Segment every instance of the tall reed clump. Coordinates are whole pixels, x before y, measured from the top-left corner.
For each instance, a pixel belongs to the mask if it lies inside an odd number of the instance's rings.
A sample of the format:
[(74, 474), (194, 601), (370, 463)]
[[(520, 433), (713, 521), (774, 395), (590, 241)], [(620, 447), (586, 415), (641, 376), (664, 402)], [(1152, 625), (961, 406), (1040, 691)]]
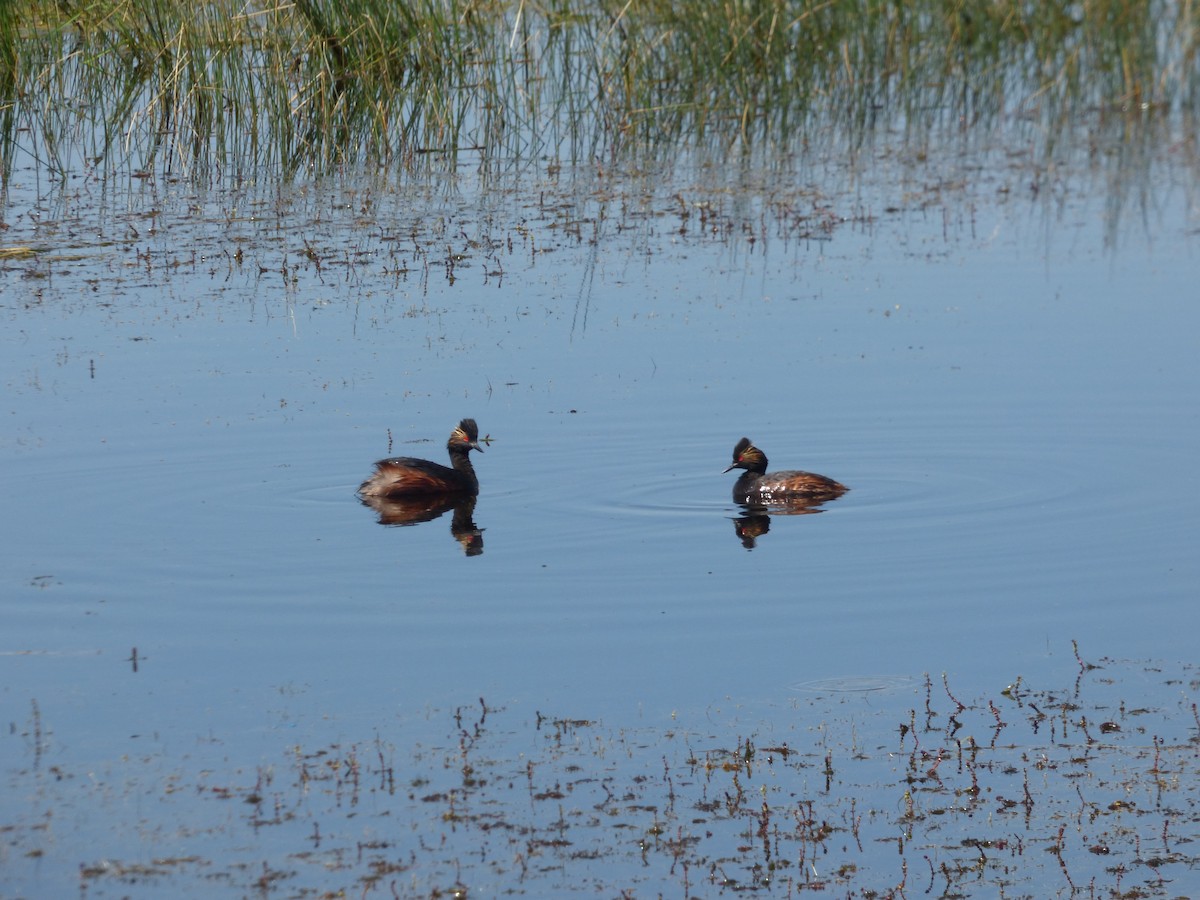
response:
[(26, 149), (49, 167), (63, 172), (81, 165), (118, 165), (202, 174), (211, 170), (275, 166), (285, 173), (357, 162), (411, 164), (417, 152), (456, 149), (467, 115), (485, 94), (477, 26), (486, 22), (452, 3), (397, 4), (391, 0), (306, 0), (258, 7), (229, 0), (190, 5), (182, 0), (97, 0), (87, 6), (32, 4), (21, 12), (6, 4), (0, 52), (16, 59), (7, 69), (14, 81), (1, 110), (14, 120), (0, 136), (7, 162), (16, 151), (19, 127), (33, 136)]
[(608, 84), (622, 92), (612, 105), (627, 117), (623, 125), (644, 142), (675, 133), (726, 140), (779, 140), (820, 127), (849, 128), (851, 135), (881, 123), (926, 129), (940, 122), (968, 123), (1007, 110), (1045, 108), (1062, 117), (1081, 110), (1145, 103), (1197, 105), (1195, 51), (1200, 15), (1197, 7), (1144, 0), (1091, 0), (1078, 4), (1036, 3), (1013, 0), (973, 3), (962, 0), (892, 0), (798, 3), (779, 0), (751, 4), (735, 0), (706, 4), (679, 4), (663, 0), (649, 0), (615, 17), (604, 33), (618, 35), (620, 48), (610, 53)]
[(89, 0), (79, 2), (0, 3), (0, 140), (5, 178), (18, 154), (31, 154), (41, 166), (61, 172), (87, 167), (211, 175), (270, 168), (282, 175), (346, 165), (409, 168), (424, 164), (452, 165), (465, 149), (492, 160), (670, 157), (685, 148), (723, 153), (738, 145), (794, 148), (825, 135), (853, 145), (883, 126), (919, 135), (993, 121), (1018, 110), (1052, 132), (1086, 110), (1147, 109), (1194, 112), (1200, 93), (1197, 53), (1200, 7), (1189, 0), (1085, 0), (1072, 4), (952, 0), (518, 0), (289, 0), (267, 4), (248, 0)]

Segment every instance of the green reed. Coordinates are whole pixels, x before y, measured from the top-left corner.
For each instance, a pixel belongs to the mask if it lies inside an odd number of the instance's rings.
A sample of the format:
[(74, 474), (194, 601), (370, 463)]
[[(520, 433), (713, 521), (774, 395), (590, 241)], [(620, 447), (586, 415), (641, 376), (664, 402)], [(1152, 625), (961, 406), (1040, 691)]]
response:
[(881, 128), (901, 128), (916, 136), (989, 124), (1015, 114), (1036, 120), (1047, 135), (1088, 111), (1194, 112), (1200, 92), (1197, 52), (1200, 10), (1192, 0), (1083, 0), (1073, 4), (1014, 0), (639, 0), (499, 2), (488, 0), (292, 0), (288, 2), (149, 0), (31, 1), (0, 4), (0, 146), (6, 178), (18, 154), (33, 154), (39, 166), (61, 173), (85, 167), (120, 168), (197, 176), (272, 168), (284, 174), (353, 164), (402, 169), (429, 164), (452, 165), (467, 151), (486, 160), (628, 160), (698, 150), (722, 154), (736, 147), (796, 148), (823, 137), (853, 146)]

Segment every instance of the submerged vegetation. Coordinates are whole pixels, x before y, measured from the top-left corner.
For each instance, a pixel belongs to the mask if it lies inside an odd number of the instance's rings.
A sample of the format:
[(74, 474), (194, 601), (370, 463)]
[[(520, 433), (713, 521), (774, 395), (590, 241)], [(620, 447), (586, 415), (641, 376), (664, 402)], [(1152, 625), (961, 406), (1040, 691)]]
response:
[[(330, 744), (294, 744), (266, 754), (234, 754), (222, 739), (181, 756), (157, 749), (84, 768), (55, 754), (36, 702), (19, 734), (47, 760), (4, 772), (13, 788), (5, 837), (15, 884), (54, 887), (75, 877), (82, 894), (179, 895), (328, 897), (653, 896), (801, 895), (864, 898), (1003, 896), (1157, 898), (1180, 897), (1198, 863), (1194, 839), (1199, 811), (1194, 759), (1200, 734), (1194, 668), (1104, 660), (1099, 666), (1081, 661), (1075, 684), (1041, 689), (1018, 680), (992, 696), (960, 699), (948, 676), (886, 685), (817, 688), (747, 729), (734, 710), (710, 709), (703, 723), (617, 727), (586, 718), (519, 714), (479, 701), (405, 722), (385, 715), (373, 731)], [(104, 817), (77, 816), (79, 804), (94, 805)], [(103, 836), (87, 831), (92, 820), (105, 822)]]
[(356, 164), (395, 170), (456, 163), (465, 150), (487, 161), (546, 159), (555, 163), (670, 158), (682, 149), (719, 155), (744, 147), (790, 151), (823, 139), (853, 150), (882, 126), (920, 135), (939, 129), (962, 130), (1016, 115), (1031, 120), (1044, 147), (1081, 112), (1192, 115), (1200, 97), (1197, 53), (1200, 6), (1164, 0), (1087, 0), (1070, 4), (1001, 0), (849, 0), (726, 0), (700, 3), (549, 0), (513, 4), (482, 0), (306, 0), (261, 4), (246, 0), (83, 0), (77, 3), (0, 4), (0, 142), (5, 180), (22, 155), (50, 173), (121, 170), (210, 177), (264, 167), (285, 174)]

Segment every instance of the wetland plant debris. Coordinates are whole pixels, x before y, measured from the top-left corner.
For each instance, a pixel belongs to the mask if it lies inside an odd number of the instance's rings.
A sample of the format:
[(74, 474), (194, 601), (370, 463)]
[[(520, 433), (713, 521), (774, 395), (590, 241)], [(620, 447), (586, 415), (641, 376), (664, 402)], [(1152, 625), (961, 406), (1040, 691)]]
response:
[[(747, 720), (714, 727), (711, 716), (631, 729), (582, 716), (539, 713), (531, 720), (480, 700), (409, 724), (380, 722), (372, 736), (239, 761), (224, 746), (209, 760), (168, 755), (116, 760), (94, 771), (44, 776), (45, 750), (33, 754), (32, 768), (7, 770), (11, 796), (0, 825), (8, 862), (23, 880), (34, 866), (76, 870), (85, 896), (110, 892), (147, 897), (201, 891), (211, 896), (485, 897), (502, 895), (703, 896), (755, 893), (784, 897), (815, 890), (839, 897), (994, 896), (1177, 897), (1200, 863), (1194, 840), (1200, 815), (1200, 721), (1195, 702), (1200, 672), (1111, 661), (1081, 665), (1073, 685), (1039, 689), (1019, 679), (991, 696), (968, 698), (947, 674), (883, 695), (817, 695), (739, 715)], [(73, 831), (67, 811), (110, 823), (101, 835)], [(26, 733), (39, 746), (44, 727), (36, 703)], [(139, 848), (134, 859), (113, 852), (121, 846)], [(52, 840), (46, 828), (47, 809), (56, 820)]]

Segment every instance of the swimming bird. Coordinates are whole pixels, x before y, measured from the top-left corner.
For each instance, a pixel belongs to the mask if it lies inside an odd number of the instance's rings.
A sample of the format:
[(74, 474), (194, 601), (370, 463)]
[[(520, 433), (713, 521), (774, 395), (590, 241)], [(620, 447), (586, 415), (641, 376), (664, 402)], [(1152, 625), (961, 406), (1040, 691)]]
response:
[(767, 473), (768, 460), (765, 454), (744, 436), (733, 449), (733, 461), (723, 472), (728, 472), (736, 468), (745, 470), (734, 484), (733, 498), (736, 503), (755, 505), (788, 504), (813, 504), (838, 497), (847, 491), (847, 487), (823, 475), (795, 470), (784, 470)]
[(469, 456), (471, 450), (483, 452), (478, 440), (478, 428), (474, 419), (467, 418), (462, 420), (452, 432), (446, 444), (451, 463), (449, 467), (427, 460), (409, 457), (399, 457), (380, 460), (375, 463), (375, 472), (360, 487), (358, 492), (362, 497), (389, 498), (441, 495), (456, 495), (473, 496), (478, 494), (479, 483)]

